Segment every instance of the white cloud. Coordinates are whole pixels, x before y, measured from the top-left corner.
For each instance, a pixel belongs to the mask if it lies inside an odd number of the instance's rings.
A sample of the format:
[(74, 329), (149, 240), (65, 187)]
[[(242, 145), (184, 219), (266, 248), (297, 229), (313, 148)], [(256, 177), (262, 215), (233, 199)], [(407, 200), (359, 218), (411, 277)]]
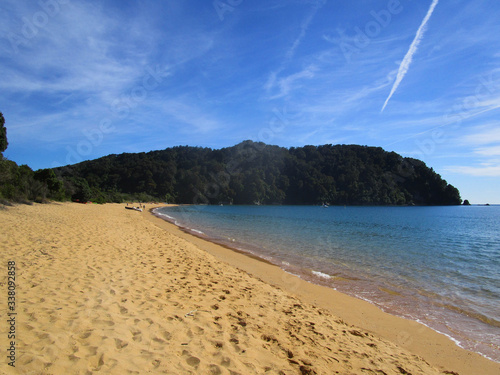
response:
[(305, 79), (310, 79), (314, 77), (317, 69), (314, 65), (310, 65), (301, 71), (290, 75), (286, 77), (278, 79), (276, 85), (278, 85), (280, 90), (279, 93), (271, 97), (270, 99), (275, 99), (280, 98), (286, 96), (290, 93), (292, 89), (297, 88), (296, 82)]
[(454, 173), (477, 177), (500, 177), (500, 163), (495, 165), (490, 165), (476, 166), (478, 167), (472, 166), (454, 166), (446, 167), (445, 170)]
[(500, 156), (500, 146), (498, 145), (496, 146), (485, 147), (481, 148), (475, 149), (475, 153), (485, 156)]
[[(20, 45), (16, 54), (4, 40), (0, 40), (0, 51), (5, 52), (5, 59), (0, 60), (3, 78), (0, 82), (0, 90), (5, 97), (2, 109), (9, 119), (9, 135), (14, 143), (41, 141), (51, 145), (73, 144), (84, 137), (82, 131), (97, 128), (101, 120), (108, 119), (115, 125), (119, 136), (137, 133), (141, 128), (145, 133), (150, 130), (142, 121), (150, 113), (160, 112), (164, 103), (153, 99), (168, 86), (166, 77), (181, 69), (181, 65), (201, 57), (213, 48), (213, 33), (197, 32), (196, 27), (168, 34), (151, 21), (158, 17), (150, 7), (138, 7), (138, 11), (125, 18), (105, 8), (103, 4), (93, 5), (87, 2), (67, 2), (49, 21), (27, 45)], [(186, 106), (175, 111), (178, 123), (190, 124), (200, 131), (217, 128), (217, 122), (195, 108)], [(8, 16), (10, 30), (21, 35), (22, 17), (28, 17), (40, 11), (37, 1), (30, 4), (14, 1)], [(17, 103), (15, 98), (22, 97), (23, 108)], [(126, 116), (116, 108), (127, 108)], [(152, 89), (143, 90), (145, 81)], [(105, 142), (113, 141), (110, 134)], [(139, 95), (140, 99), (134, 99), (134, 94)], [(166, 100), (173, 94), (169, 91)], [(123, 137), (123, 143), (130, 142)], [(152, 71), (156, 78), (150, 77)]]
[(299, 35), (295, 40), (291, 47), (287, 52), (285, 58), (285, 63), (291, 60), (295, 54), (296, 50), (301, 43), (305, 36), (308, 29), (318, 10), (323, 6), (325, 2), (321, 1), (314, 6), (311, 11), (304, 20), (301, 25), (301, 31)]
[(182, 126), (181, 132), (193, 132), (206, 134), (221, 128), (222, 125), (206, 110), (184, 98), (178, 98), (180, 99), (163, 100), (160, 105), (158, 102), (158, 108), (159, 110), (161, 105), (161, 112), (166, 116), (165, 123), (171, 126)]
[(467, 159), (471, 161), (469, 165), (450, 166), (446, 170), (456, 173), (473, 176), (496, 177), (500, 177), (500, 125), (494, 122), (478, 126), (471, 129), (468, 134), (462, 136), (457, 139), (457, 145), (459, 146), (463, 156), (464, 150), (470, 150), (471, 156)]
[[(92, 95), (105, 96), (108, 92), (115, 96), (144, 74), (144, 66), (147, 62), (145, 52), (147, 48), (140, 45), (130, 31), (134, 24), (121, 25), (111, 16), (96, 7), (89, 8), (89, 4), (71, 3), (60, 7), (60, 12), (55, 14), (30, 42), (28, 46), (20, 46), (18, 53), (11, 54), (14, 64), (3, 67), (6, 79), (2, 80), (0, 87), (4, 90), (29, 94), (42, 91), (46, 96), (63, 92), (78, 92), (84, 95)], [(33, 13), (40, 10), (36, 8), (24, 11), (19, 16)], [(114, 37), (120, 34), (120, 38)]]
[[(274, 88), (278, 81), (278, 77), (281, 73), (294, 57), (297, 49), (300, 45), (305, 37), (307, 31), (315, 16), (318, 11), (324, 5), (326, 1), (322, 0), (323, 1), (318, 1), (305, 18), (301, 24), (300, 28), (300, 32), (298, 36), (294, 41), (292, 45), (285, 54), (285, 57), (280, 66), (276, 71), (271, 72), (266, 83), (263, 87), (269, 92)], [(282, 95), (277, 96), (281, 97)]]
[(475, 146), (485, 145), (495, 143), (500, 143), (500, 123), (491, 123), (482, 125), (472, 128), (469, 134), (462, 136), (460, 140), (460, 144)]

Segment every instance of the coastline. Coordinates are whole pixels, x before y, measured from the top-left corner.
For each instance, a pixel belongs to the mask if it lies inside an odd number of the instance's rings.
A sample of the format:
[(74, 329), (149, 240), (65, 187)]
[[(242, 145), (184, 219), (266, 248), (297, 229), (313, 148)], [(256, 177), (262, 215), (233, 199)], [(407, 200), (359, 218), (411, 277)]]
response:
[[(0, 211), (1, 238), (4, 250), (0, 255), (2, 264), (15, 260), (17, 267), (17, 308), (16, 369), (10, 368), (4, 358), (0, 363), (0, 373), (86, 373), (92, 370), (119, 374), (129, 372), (195, 374), (199, 373), (242, 374), (314, 373), (318, 374), (376, 372), (391, 374), (409, 373), (416, 374), (498, 374), (500, 365), (459, 348), (449, 339), (417, 323), (384, 313), (372, 304), (302, 280), (283, 271), (278, 267), (191, 235), (150, 213), (122, 209), (124, 204), (85, 205), (69, 203), (47, 205), (17, 206)], [(0, 346), (7, 349), (7, 325), (0, 326)], [(1, 279), (6, 296), (7, 267), (3, 268)], [(1, 309), (6, 312), (7, 300), (1, 297)]]
[(398, 316), (384, 311), (373, 302), (349, 295), (326, 286), (311, 282), (289, 273), (263, 258), (218, 242), (213, 242), (210, 238), (179, 226), (168, 220), (161, 218), (150, 209), (151, 216), (165, 229), (194, 243), (199, 247), (215, 256), (220, 260), (246, 272), (266, 282), (295, 294), (299, 298), (321, 308), (325, 308), (338, 317), (352, 325), (360, 327), (391, 341), (425, 359), (431, 364), (437, 367), (457, 368), (454, 371), (460, 374), (469, 374), (473, 375), (478, 373), (478, 366), (485, 366), (481, 373), (490, 374), (495, 374), (500, 371), (500, 364), (478, 353), (467, 350), (459, 346), (454, 339), (418, 321)]

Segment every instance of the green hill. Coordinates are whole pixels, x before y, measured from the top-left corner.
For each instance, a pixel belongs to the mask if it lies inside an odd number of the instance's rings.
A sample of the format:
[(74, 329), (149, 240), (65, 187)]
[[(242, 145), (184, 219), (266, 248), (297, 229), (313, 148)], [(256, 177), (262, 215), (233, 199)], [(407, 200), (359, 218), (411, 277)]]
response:
[(394, 205), (457, 205), (461, 203), (459, 191), (421, 161), (385, 151), (381, 148), (353, 145), (335, 145), (309, 146), (288, 149), (249, 141), (245, 141), (235, 146), (216, 150), (205, 148), (183, 146), (145, 153), (111, 155), (94, 160), (54, 169), (56, 176), (64, 181), (66, 191), (73, 199), (107, 201), (121, 201), (133, 196), (144, 201), (157, 200), (179, 203), (288, 204)]

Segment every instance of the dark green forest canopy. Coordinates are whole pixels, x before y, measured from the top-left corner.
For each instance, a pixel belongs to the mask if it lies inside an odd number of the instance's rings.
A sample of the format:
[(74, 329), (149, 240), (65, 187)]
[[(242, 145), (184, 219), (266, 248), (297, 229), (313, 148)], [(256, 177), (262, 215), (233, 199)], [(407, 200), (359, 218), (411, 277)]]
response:
[(0, 111), (0, 154), (4, 152), (6, 149), (8, 145), (7, 139), (7, 135), (5, 125), (5, 120), (3, 115)]
[(7, 132), (5, 126), (5, 118), (0, 111), (0, 207), (11, 202), (31, 203), (31, 201), (44, 202), (48, 198), (58, 200), (65, 200), (67, 197), (62, 180), (56, 176), (53, 170), (49, 169), (40, 170), (35, 172), (27, 165), (23, 165), (19, 166), (14, 162), (4, 158), (2, 153), (8, 147)]
[(392, 205), (457, 205), (461, 203), (459, 191), (421, 161), (385, 151), (381, 148), (355, 145), (337, 145), (307, 146), (288, 149), (245, 140), (236, 146), (215, 150), (207, 148), (181, 146), (143, 153), (111, 155), (91, 161), (54, 169), (57, 176), (62, 179), (74, 198), (110, 201), (121, 201), (121, 197), (127, 196), (142, 197), (144, 201), (156, 199), (172, 203), (203, 204), (231, 203), (236, 204), (305, 204)]

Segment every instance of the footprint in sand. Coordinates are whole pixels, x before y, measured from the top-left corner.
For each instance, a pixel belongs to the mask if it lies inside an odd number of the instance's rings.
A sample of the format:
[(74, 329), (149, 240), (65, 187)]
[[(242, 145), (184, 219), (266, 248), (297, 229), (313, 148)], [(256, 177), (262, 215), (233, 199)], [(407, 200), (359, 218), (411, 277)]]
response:
[(94, 370), (95, 371), (100, 371), (101, 368), (104, 364), (104, 358), (103, 360), (104, 354), (101, 354), (101, 356), (99, 358), (97, 365)]
[(42, 333), (36, 333), (37, 337), (41, 340), (43, 340), (49, 338), (49, 334), (48, 333), (44, 333), (44, 332)]
[(223, 357), (220, 362), (221, 366), (226, 367), (226, 368), (230, 366), (231, 365), (231, 361), (230, 358), (226, 357)]
[(141, 342), (142, 341), (142, 337), (141, 332), (133, 332), (132, 335), (133, 333), (133, 337), (132, 339), (137, 342)]
[(166, 343), (166, 341), (158, 337), (154, 337), (152, 340), (158, 343), (162, 344)]
[(195, 334), (200, 335), (202, 335), (204, 333), (204, 329), (202, 327), (196, 326), (193, 329)]
[(212, 364), (210, 364), (209, 367), (209, 374), (215, 375), (219, 375), (223, 373), (222, 372), (218, 365)]
[(160, 333), (161, 335), (162, 336), (163, 336), (166, 341), (167, 339), (167, 341), (171, 339), (172, 336), (170, 332), (166, 331), (164, 331)]
[(104, 320), (100, 320), (96, 319), (92, 321), (94, 322), (92, 323), (99, 325), (113, 326), (116, 324), (113, 321), (109, 320), (110, 321)]
[(83, 352), (86, 353), (86, 357), (91, 357), (96, 355), (97, 353), (97, 349), (99, 349), (95, 346), (89, 346), (82, 349)]
[(186, 359), (186, 363), (193, 367), (198, 367), (198, 366), (200, 363), (200, 359), (196, 357), (192, 356), (191, 356)]
[(114, 341), (115, 339), (115, 345), (117, 349), (121, 349), (129, 345), (128, 344), (128, 343), (120, 339), (115, 338)]
[(87, 339), (92, 334), (92, 330), (87, 330), (89, 331), (86, 331), (79, 335), (81, 336), (78, 336), (82, 339)]

